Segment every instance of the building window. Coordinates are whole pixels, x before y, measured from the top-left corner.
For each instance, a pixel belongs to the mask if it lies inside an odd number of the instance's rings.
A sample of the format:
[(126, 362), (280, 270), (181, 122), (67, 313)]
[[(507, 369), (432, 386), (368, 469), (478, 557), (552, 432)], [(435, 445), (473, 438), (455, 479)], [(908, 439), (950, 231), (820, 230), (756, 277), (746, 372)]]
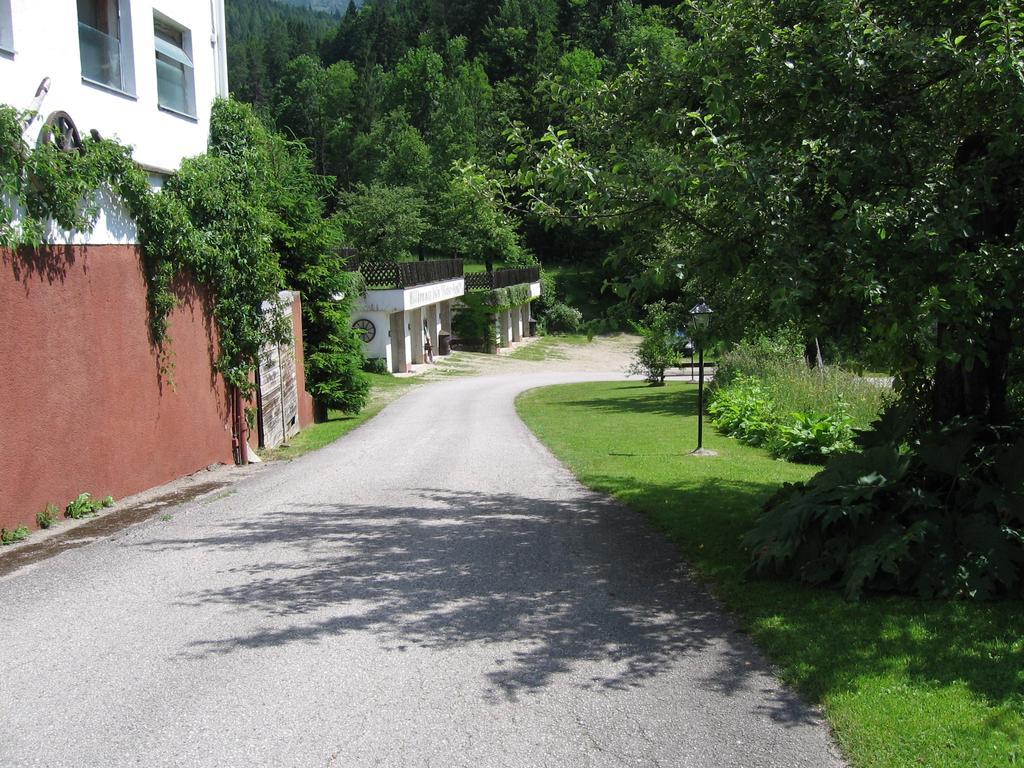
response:
[(126, 18), (122, 15), (121, 0), (77, 0), (79, 27), (80, 53), (83, 79), (121, 91), (128, 91), (130, 86), (129, 67), (125, 54), (131, 48), (123, 41)]
[(0, 0), (0, 51), (7, 53), (13, 53), (13, 27), (10, 0)]
[(164, 109), (192, 117), (196, 116), (194, 84), (194, 73), (191, 55), (191, 36), (188, 31), (162, 18), (154, 18), (155, 50), (159, 106)]

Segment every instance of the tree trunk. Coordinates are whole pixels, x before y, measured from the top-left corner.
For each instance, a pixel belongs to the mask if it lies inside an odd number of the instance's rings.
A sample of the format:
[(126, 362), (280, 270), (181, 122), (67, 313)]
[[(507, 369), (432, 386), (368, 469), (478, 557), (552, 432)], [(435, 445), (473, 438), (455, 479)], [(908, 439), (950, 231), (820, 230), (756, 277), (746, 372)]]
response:
[(824, 367), (823, 357), (818, 338), (816, 337), (805, 344), (804, 355), (805, 361), (809, 368), (820, 368)]
[(314, 423), (325, 423), (328, 419), (328, 407), (326, 403), (318, 399), (314, 399), (313, 407)]
[[(932, 397), (932, 412), (935, 423), (942, 423), (956, 417), (980, 419), (989, 423), (998, 424), (1006, 423), (1010, 416), (1007, 398), (1009, 360), (1012, 347), (1011, 319), (1009, 312), (1001, 311), (995, 315), (989, 327), (984, 349), (987, 360), (976, 358), (969, 370), (962, 361), (954, 363), (939, 361), (934, 375)], [(938, 329), (938, 343), (940, 350), (956, 344), (957, 334), (948, 324), (940, 323)]]

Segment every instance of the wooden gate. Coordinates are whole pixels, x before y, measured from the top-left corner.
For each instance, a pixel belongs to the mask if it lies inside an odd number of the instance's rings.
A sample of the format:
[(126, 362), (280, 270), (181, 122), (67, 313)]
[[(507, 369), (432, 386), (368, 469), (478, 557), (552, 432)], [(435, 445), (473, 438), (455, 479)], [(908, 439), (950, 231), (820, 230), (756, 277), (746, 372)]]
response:
[[(296, 373), (295, 338), (290, 338), (288, 343), (267, 345), (261, 350), (257, 384), (259, 418), (258, 422), (260, 447), (273, 448), (284, 443), (300, 430), (298, 411), (298, 393)], [(293, 299), (291, 293), (282, 293), (281, 297), (284, 301), (284, 315), (290, 329), (292, 327), (291, 316), (293, 309)]]

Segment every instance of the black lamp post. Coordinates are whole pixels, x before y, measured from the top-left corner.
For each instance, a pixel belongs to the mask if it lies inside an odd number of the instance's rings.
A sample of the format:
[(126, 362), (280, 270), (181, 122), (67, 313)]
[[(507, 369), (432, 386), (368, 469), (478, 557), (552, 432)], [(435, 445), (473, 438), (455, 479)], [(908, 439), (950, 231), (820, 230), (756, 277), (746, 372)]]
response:
[(704, 332), (714, 311), (701, 299), (699, 303), (691, 309), (690, 313), (695, 331), (693, 342), (698, 345), (698, 363), (699, 367), (698, 380), (698, 434), (697, 449), (690, 455), (703, 456), (711, 456), (718, 455), (714, 451), (703, 448), (704, 359)]

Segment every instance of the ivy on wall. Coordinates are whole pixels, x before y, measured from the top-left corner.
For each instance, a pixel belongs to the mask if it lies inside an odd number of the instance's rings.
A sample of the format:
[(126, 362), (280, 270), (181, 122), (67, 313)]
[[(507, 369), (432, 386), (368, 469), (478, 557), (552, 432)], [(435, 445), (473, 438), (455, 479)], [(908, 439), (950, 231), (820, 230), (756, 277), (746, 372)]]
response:
[(511, 286), (493, 289), (480, 295), (482, 304), (495, 312), (507, 310), (524, 304), (533, 300), (529, 284), (518, 284)]
[(534, 300), (528, 284), (519, 284), (485, 291), (470, 292), (461, 297), (459, 310), (453, 320), (455, 334), (461, 340), (487, 352), (492, 351), (495, 344), (495, 329), (493, 315)]
[(213, 313), (219, 332), (220, 352), (217, 365), (229, 383), (249, 392), (252, 386), (248, 377), (264, 344), (282, 339), (287, 329), (280, 311), (263, 312), (264, 301), (275, 304), (285, 278), (270, 244), (271, 221), (266, 199), (268, 165), (266, 155), (253, 137), (264, 130), (248, 106), (223, 99), (214, 104), (209, 151), (206, 155), (185, 160), (180, 171), (168, 180), (162, 192), (152, 191), (146, 173), (132, 160), (131, 149), (112, 140), (84, 138), (81, 151), (65, 151), (48, 142), (29, 149), (22, 140), (22, 127), (30, 116), (0, 105), (0, 247), (12, 249), (45, 246), (51, 221), (63, 230), (91, 232), (99, 211), (99, 192), (106, 191), (121, 201), (136, 224), (147, 282), (151, 337), (166, 360), (168, 345), (168, 316), (177, 303), (171, 284), (178, 275), (188, 274), (210, 290), (215, 300)]

